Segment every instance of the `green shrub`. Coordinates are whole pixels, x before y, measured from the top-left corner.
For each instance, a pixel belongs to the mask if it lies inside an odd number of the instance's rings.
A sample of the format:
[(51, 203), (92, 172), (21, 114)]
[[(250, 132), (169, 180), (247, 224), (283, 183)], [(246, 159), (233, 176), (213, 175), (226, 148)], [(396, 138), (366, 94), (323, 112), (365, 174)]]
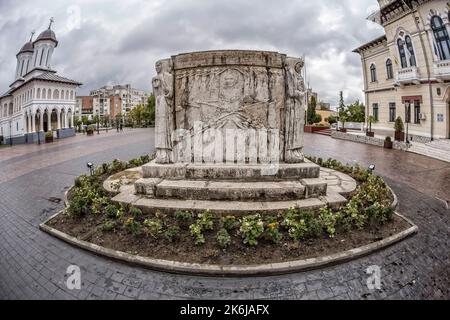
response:
[(141, 224), (132, 217), (130, 217), (125, 221), (124, 226), (126, 231), (134, 236), (139, 236), (141, 233)]
[(201, 225), (197, 223), (190, 226), (190, 232), (195, 241), (195, 245), (199, 246), (205, 244), (205, 238), (203, 234), (203, 230)]
[(175, 214), (175, 219), (181, 224), (190, 224), (192, 221), (193, 216), (191, 212), (185, 211), (176, 211)]
[(213, 230), (214, 226), (213, 217), (210, 211), (206, 211), (203, 213), (198, 215), (197, 225), (198, 223), (201, 227), (203, 232), (204, 231), (208, 231)]
[(105, 213), (107, 218), (112, 219), (120, 219), (122, 216), (123, 218), (123, 209), (113, 204), (109, 204), (105, 209)]
[(176, 241), (180, 232), (180, 228), (176, 226), (170, 226), (166, 231), (164, 235), (167, 240), (172, 243)]
[(330, 238), (334, 238), (336, 234), (336, 230), (337, 218), (336, 214), (330, 209), (328, 208), (322, 208), (319, 213), (319, 220), (322, 226), (323, 230), (327, 233)]
[(111, 231), (115, 230), (115, 229), (117, 225), (116, 221), (108, 220), (106, 220), (103, 225), (103, 231), (107, 232), (111, 232)]
[(163, 223), (158, 219), (146, 219), (143, 224), (146, 228), (146, 234), (151, 237), (156, 238), (162, 233), (163, 225)]
[(239, 226), (239, 222), (237, 218), (233, 216), (225, 216), (227, 217), (222, 217), (220, 220), (220, 227), (230, 232), (238, 228)]
[(244, 240), (244, 244), (246, 244), (250, 246), (254, 246), (258, 245), (258, 239), (263, 235), (264, 231), (264, 224), (259, 213), (255, 215), (245, 216), (242, 221), (242, 226), (241, 224), (240, 232)]
[(265, 233), (268, 240), (271, 241), (276, 244), (280, 243), (280, 242), (283, 238), (283, 236), (279, 229), (279, 223), (277, 222), (272, 222), (267, 225)]
[(131, 207), (129, 210), (129, 215), (130, 215), (136, 219), (142, 216), (143, 214), (143, 213), (140, 209), (135, 207)]
[(219, 230), (219, 231), (216, 238), (220, 248), (225, 249), (231, 244), (231, 237), (226, 229), (223, 228)]

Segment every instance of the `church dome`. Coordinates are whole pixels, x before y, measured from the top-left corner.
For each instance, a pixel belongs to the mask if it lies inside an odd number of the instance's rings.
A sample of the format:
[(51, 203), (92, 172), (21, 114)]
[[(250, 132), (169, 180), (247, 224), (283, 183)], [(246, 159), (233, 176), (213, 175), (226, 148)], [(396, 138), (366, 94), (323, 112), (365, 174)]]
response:
[(18, 54), (19, 55), (23, 53), (33, 53), (34, 51), (34, 47), (32, 42), (30, 41), (31, 42), (27, 42), (21, 49)]
[(39, 35), (35, 42), (42, 40), (49, 40), (54, 41), (57, 45), (58, 43), (56, 36), (53, 30), (49, 29), (47, 29)]

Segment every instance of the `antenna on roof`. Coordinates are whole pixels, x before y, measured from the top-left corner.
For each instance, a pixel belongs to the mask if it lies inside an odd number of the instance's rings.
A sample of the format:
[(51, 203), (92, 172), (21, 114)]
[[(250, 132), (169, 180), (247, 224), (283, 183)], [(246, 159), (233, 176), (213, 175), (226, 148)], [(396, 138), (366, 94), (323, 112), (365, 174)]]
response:
[(52, 17), (51, 16), (49, 25), (48, 29), (50, 30), (52, 25), (55, 21), (54, 17)]

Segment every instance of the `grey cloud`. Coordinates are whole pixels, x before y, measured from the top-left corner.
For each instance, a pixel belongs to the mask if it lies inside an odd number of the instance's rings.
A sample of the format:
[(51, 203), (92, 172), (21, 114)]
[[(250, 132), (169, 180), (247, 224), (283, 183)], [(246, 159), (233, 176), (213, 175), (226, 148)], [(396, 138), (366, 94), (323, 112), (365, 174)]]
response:
[[(344, 90), (349, 101), (362, 97), (362, 76), (359, 56), (350, 51), (360, 45), (380, 35), (381, 31), (368, 28), (365, 18), (368, 14), (366, 7), (376, 5), (376, 0), (355, 0), (275, 1), (265, 0), (243, 1), (179, 0), (156, 2), (149, 0), (132, 0), (129, 6), (114, 1), (98, 0), (59, 1), (54, 13), (50, 10), (55, 2), (49, 0), (39, 1), (39, 11), (33, 0), (20, 1), (0, 0), (0, 8), (5, 12), (0, 23), (0, 41), (11, 44), (0, 52), (0, 87), (4, 92), (12, 79), (15, 66), (15, 55), (26, 40), (30, 30), (36, 27), (37, 22), (42, 24), (51, 15), (57, 16), (56, 30), (60, 45), (54, 55), (54, 66), (61, 74), (85, 83), (80, 92), (85, 94), (91, 89), (113, 82), (125, 82), (142, 89), (150, 90), (150, 80), (153, 75), (153, 65), (156, 60), (182, 52), (215, 49), (249, 49), (272, 50), (294, 55), (305, 54), (309, 63), (319, 63), (322, 69), (309, 64), (307, 69), (315, 71), (307, 76), (312, 86), (324, 100), (337, 104), (339, 90)], [(81, 30), (65, 31), (66, 8), (77, 3), (82, 10)], [(32, 9), (24, 11), (25, 6)]]

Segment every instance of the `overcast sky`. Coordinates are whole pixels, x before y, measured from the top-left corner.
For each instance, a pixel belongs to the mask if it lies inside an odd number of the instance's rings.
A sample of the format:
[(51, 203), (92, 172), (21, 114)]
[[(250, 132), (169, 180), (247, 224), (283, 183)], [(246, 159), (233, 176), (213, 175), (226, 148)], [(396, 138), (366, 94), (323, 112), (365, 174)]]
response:
[(0, 91), (5, 92), (13, 80), (16, 64), (15, 56), (22, 46), (28, 39), (32, 30), (36, 30), (37, 35), (48, 27), (48, 19), (53, 16), (56, 21), (53, 28), (60, 43), (53, 57), (53, 67), (59, 74), (84, 83), (78, 94), (86, 94), (91, 90), (107, 84), (128, 83), (139, 89), (150, 91), (155, 61), (183, 52), (218, 49), (249, 49), (277, 51), (293, 56), (306, 56), (308, 79), (313, 89), (319, 93), (320, 99), (336, 105), (338, 101), (338, 91), (344, 90), (347, 103), (362, 97), (362, 75), (360, 57), (351, 50), (383, 34), (383, 30), (364, 19), (378, 6), (376, 0), (221, 0), (129, 0), (123, 1), (101, 0), (21, 0), (0, 0)]

